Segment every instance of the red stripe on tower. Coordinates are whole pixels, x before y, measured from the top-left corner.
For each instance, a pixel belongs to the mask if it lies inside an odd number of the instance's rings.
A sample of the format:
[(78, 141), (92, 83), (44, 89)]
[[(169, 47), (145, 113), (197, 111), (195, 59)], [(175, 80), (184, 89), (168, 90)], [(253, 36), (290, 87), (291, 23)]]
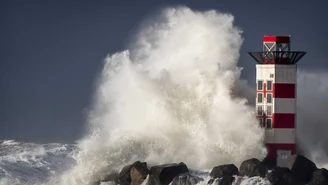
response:
[(295, 98), (296, 92), (296, 85), (294, 84), (286, 84), (278, 83), (274, 83), (273, 86), (273, 97), (276, 98)]
[(295, 128), (295, 114), (289, 113), (274, 113), (272, 116), (273, 127), (276, 128)]

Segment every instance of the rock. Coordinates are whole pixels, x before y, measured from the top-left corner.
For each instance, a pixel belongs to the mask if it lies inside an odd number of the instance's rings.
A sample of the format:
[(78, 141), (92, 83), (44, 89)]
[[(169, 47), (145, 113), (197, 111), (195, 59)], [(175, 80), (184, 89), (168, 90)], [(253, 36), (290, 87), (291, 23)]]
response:
[(224, 176), (221, 180), (220, 178), (218, 185), (232, 185), (232, 184), (235, 179), (235, 177), (229, 176)]
[(162, 165), (154, 166), (150, 169), (150, 175), (151, 173), (149, 180), (149, 185), (167, 185), (172, 182), (173, 179), (179, 175), (183, 173), (187, 173), (189, 171), (187, 167), (184, 163), (178, 163), (180, 164), (174, 163), (170, 164), (166, 164)]
[(311, 179), (313, 172), (318, 169), (317, 168), (315, 164), (312, 161), (301, 155), (293, 155), (289, 157), (287, 161), (287, 166), (299, 181), (306, 183), (308, 183)]
[(229, 176), (238, 175), (238, 169), (235, 165), (231, 164), (226, 164), (228, 165), (223, 165), (217, 166), (213, 168), (210, 174), (211, 177), (216, 178), (221, 178), (225, 176)]
[(208, 182), (207, 184), (210, 185), (214, 183), (216, 180), (217, 182), (217, 179), (211, 178)]
[(267, 179), (274, 185), (295, 185), (299, 184), (299, 183), (295, 177), (291, 172), (289, 168), (275, 167), (271, 172), (267, 174)]
[(139, 185), (142, 183), (149, 173), (146, 162), (141, 163), (139, 160), (131, 165), (125, 166), (120, 172), (118, 177), (120, 185)]
[(204, 181), (204, 179), (200, 177), (199, 177), (186, 173), (182, 174), (180, 174), (180, 175), (174, 178), (171, 184), (172, 185), (194, 185), (202, 181)]
[(264, 177), (266, 173), (266, 169), (265, 165), (261, 163), (258, 159), (253, 158), (248, 160), (247, 160), (243, 162), (242, 163), (240, 167), (240, 175), (243, 176), (253, 177), (256, 176)]
[(324, 169), (319, 169), (315, 171), (312, 175), (312, 177), (309, 183), (307, 184), (310, 185), (328, 185), (328, 170), (323, 168)]
[(271, 172), (266, 175), (268, 176), (266, 176), (269, 181), (273, 184), (277, 183), (286, 173), (291, 173), (289, 169), (290, 168), (275, 167)]
[(129, 184), (134, 185), (138, 185), (142, 184), (142, 183), (146, 178), (150, 171), (148, 169), (146, 163), (139, 163), (132, 167), (131, 172), (130, 170), (131, 183)]

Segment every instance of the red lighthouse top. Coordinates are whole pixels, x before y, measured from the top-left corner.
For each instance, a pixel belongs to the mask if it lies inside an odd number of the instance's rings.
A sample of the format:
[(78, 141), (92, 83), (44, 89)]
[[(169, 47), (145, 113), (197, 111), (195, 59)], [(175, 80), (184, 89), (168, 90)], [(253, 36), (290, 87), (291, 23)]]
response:
[(306, 53), (307, 52), (299, 51), (291, 51), (290, 44), (290, 36), (269, 36), (265, 35), (263, 38), (263, 50), (260, 52), (247, 52), (251, 55), (250, 56), (254, 58), (258, 64), (280, 64), (287, 65), (296, 64)]
[(290, 36), (266, 36), (266, 34), (263, 38), (263, 42), (270, 42), (285, 43), (289, 43), (290, 41)]

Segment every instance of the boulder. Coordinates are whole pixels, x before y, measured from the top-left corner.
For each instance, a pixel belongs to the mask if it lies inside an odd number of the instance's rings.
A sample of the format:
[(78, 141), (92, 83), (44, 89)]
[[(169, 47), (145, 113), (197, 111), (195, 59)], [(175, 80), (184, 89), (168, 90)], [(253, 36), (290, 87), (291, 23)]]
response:
[(265, 165), (258, 160), (258, 159), (253, 158), (251, 159), (246, 160), (241, 164), (240, 169), (240, 175), (243, 176), (253, 177), (256, 176), (264, 177), (266, 173), (266, 169)]
[(235, 165), (231, 164), (226, 164), (228, 165), (223, 165), (217, 166), (213, 168), (210, 174), (211, 177), (216, 178), (221, 178), (225, 176), (229, 176), (238, 175), (238, 169)]
[(200, 177), (195, 176), (188, 173), (183, 173), (185, 174), (180, 174), (180, 175), (174, 178), (171, 184), (172, 185), (194, 185), (202, 181), (204, 181), (204, 179)]
[(271, 172), (266, 175), (267, 179), (274, 185), (295, 185), (299, 184), (298, 180), (295, 177), (291, 172), (289, 168), (275, 167)]
[(187, 167), (184, 163), (180, 162), (182, 163), (176, 164), (178, 163), (166, 164), (162, 165), (154, 166), (150, 169), (150, 172), (149, 185), (167, 185), (172, 182), (172, 180), (176, 177), (181, 174), (186, 173), (189, 171)]
[(231, 176), (225, 176), (223, 177), (219, 180), (218, 185), (232, 185), (232, 184), (235, 179), (235, 177)]
[(149, 173), (146, 162), (141, 163), (139, 160), (131, 165), (125, 166), (121, 171), (118, 176), (119, 182), (120, 185), (140, 185), (146, 178)]
[(324, 169), (319, 169), (315, 171), (312, 175), (312, 177), (309, 183), (307, 184), (310, 185), (328, 185), (328, 170), (323, 168)]
[(287, 166), (299, 181), (306, 183), (308, 183), (311, 179), (312, 175), (317, 169), (316, 165), (310, 160), (305, 157), (301, 155), (292, 155), (288, 158), (287, 162)]
[(130, 184), (133, 185), (138, 185), (143, 184), (141, 183), (145, 180), (149, 173), (150, 172), (147, 167), (146, 163), (141, 163), (139, 164), (138, 164), (132, 167), (130, 172), (131, 182)]

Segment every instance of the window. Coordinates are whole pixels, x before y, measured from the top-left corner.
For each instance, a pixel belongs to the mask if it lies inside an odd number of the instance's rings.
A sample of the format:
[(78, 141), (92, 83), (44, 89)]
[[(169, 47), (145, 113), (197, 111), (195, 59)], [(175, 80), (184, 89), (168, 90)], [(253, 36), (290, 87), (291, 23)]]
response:
[(272, 114), (272, 106), (267, 106), (266, 109), (266, 115), (271, 116)]
[(268, 91), (271, 91), (272, 89), (272, 81), (267, 81), (266, 87)]
[(272, 93), (268, 93), (266, 99), (267, 103), (272, 103)]
[(274, 74), (270, 74), (270, 78), (274, 78)]
[(263, 101), (263, 94), (262, 93), (258, 93), (257, 96), (257, 101), (258, 103), (262, 103)]
[(257, 85), (257, 90), (263, 90), (263, 81), (262, 80), (258, 80)]
[(257, 114), (260, 116), (264, 115), (263, 114), (263, 107), (261, 106), (257, 106)]
[(267, 118), (266, 121), (266, 128), (267, 128), (271, 129), (272, 127), (272, 119), (271, 118)]

